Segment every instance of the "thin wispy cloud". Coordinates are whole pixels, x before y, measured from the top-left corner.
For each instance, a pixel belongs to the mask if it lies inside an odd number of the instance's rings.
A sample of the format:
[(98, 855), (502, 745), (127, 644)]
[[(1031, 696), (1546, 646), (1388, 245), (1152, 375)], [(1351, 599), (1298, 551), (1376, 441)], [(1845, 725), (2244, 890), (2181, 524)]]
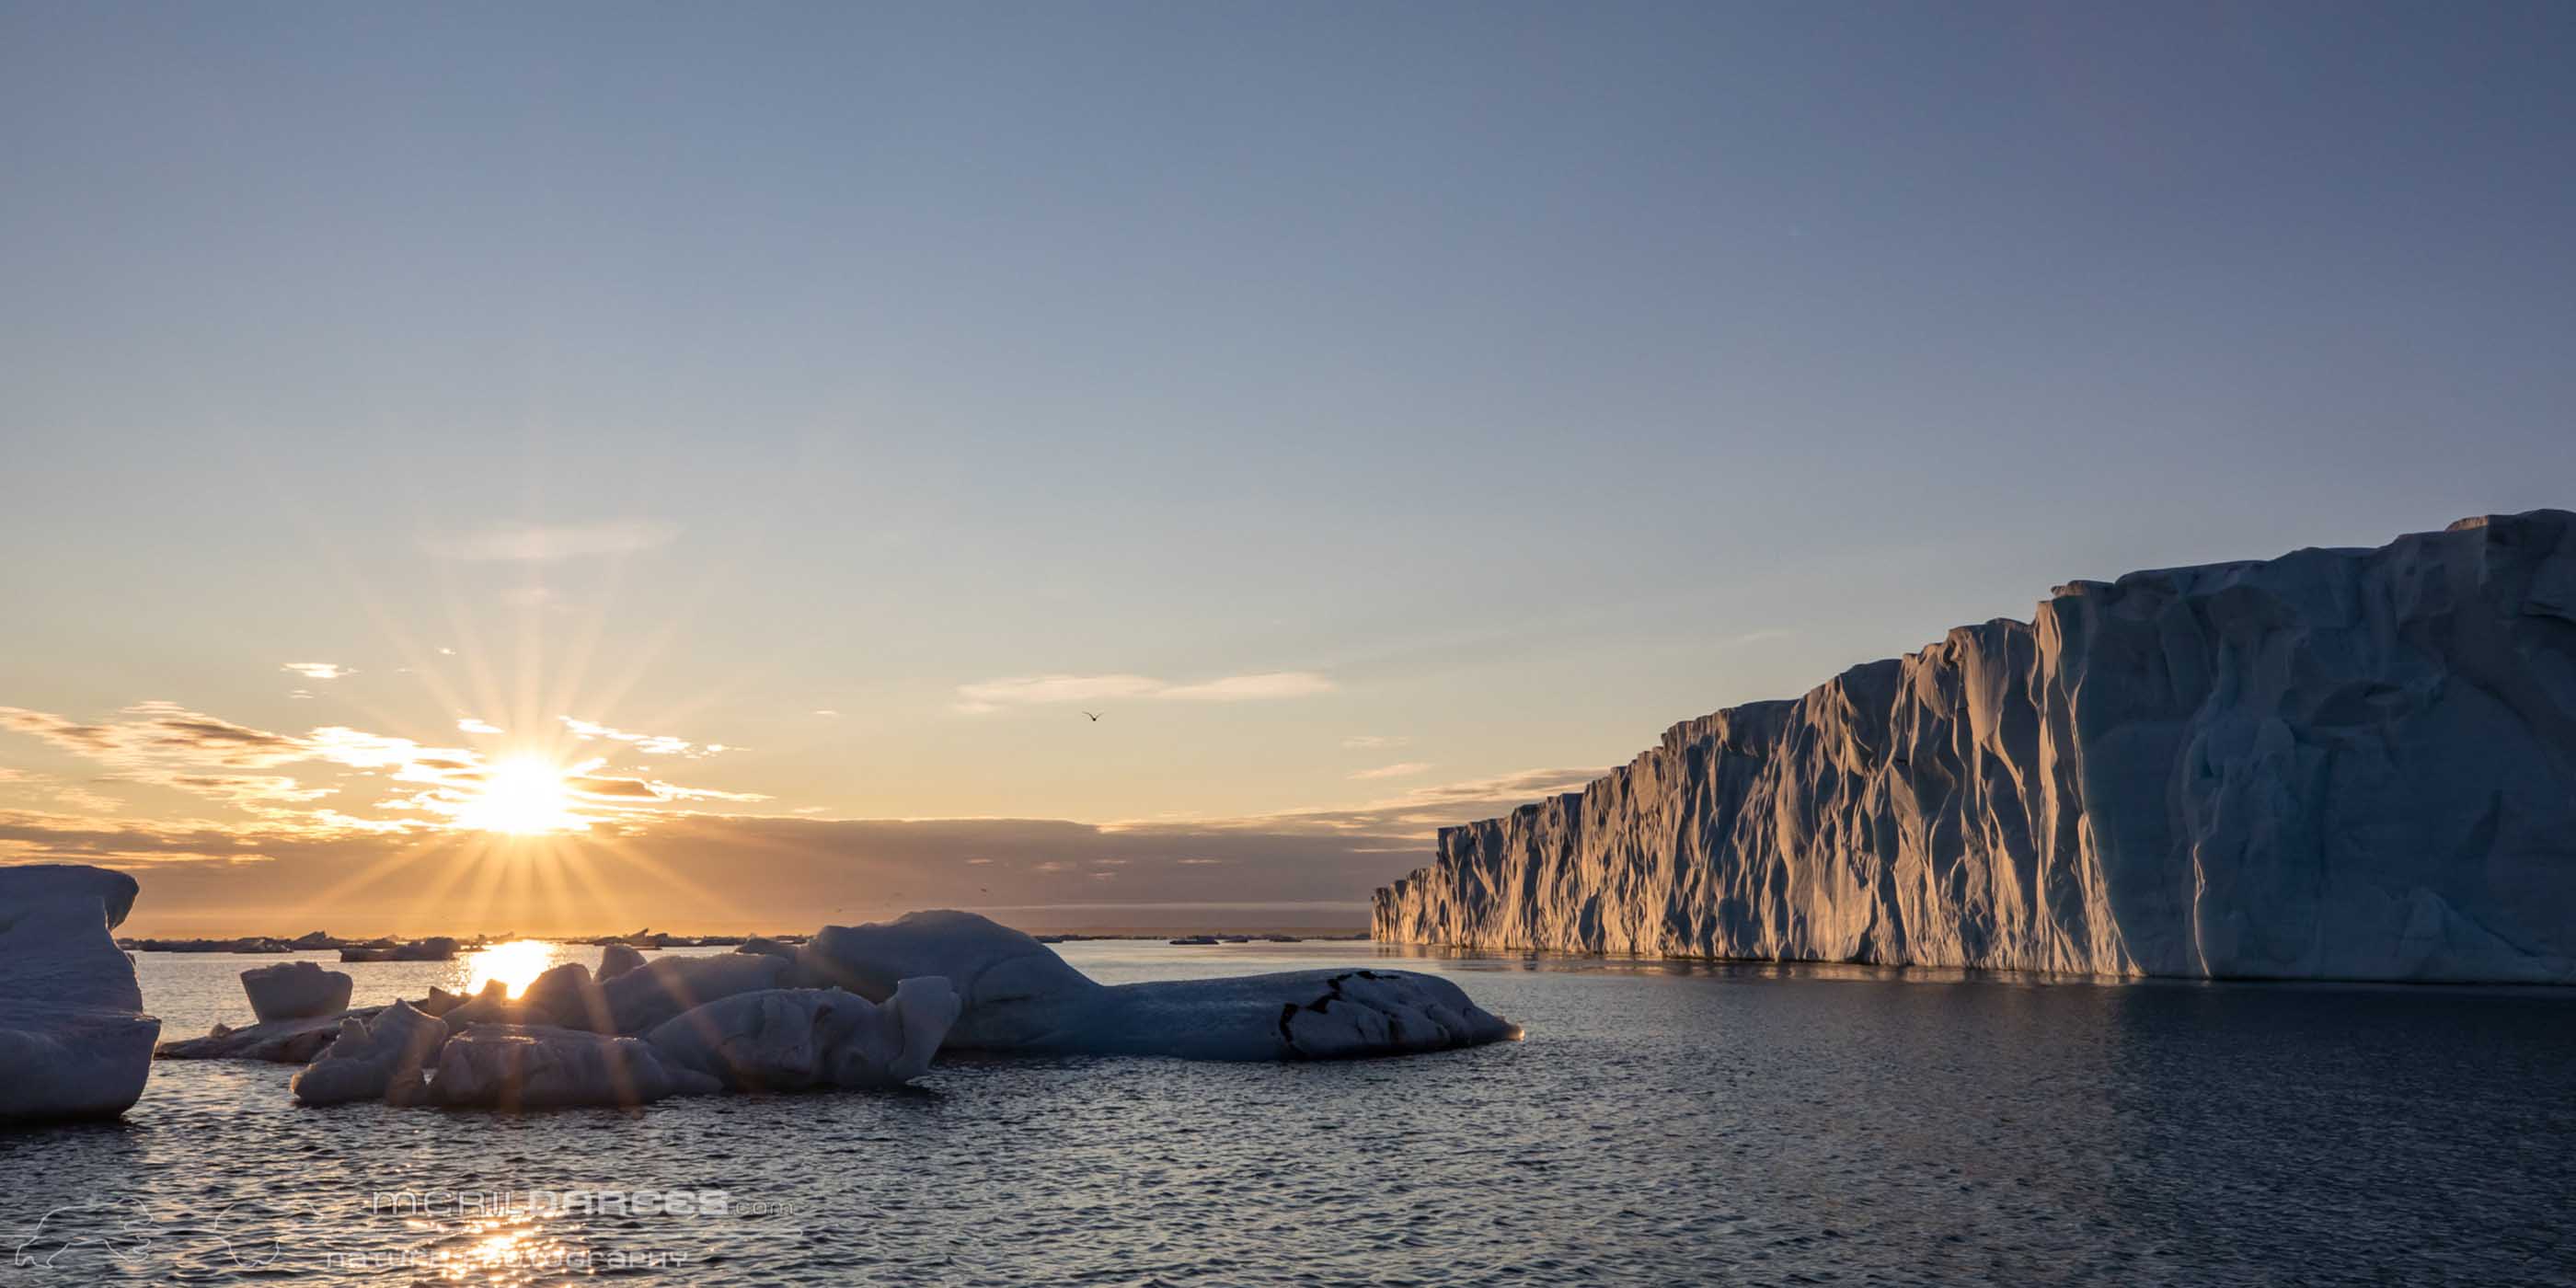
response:
[(1354, 780), (1377, 780), (1416, 776), (1434, 767), (1428, 762), (1405, 762), (1352, 772), (1347, 777)]
[(1162, 691), (1155, 696), (1172, 700), (1229, 702), (1304, 697), (1331, 691), (1335, 686), (1323, 676), (1309, 672), (1272, 672), (1229, 677), (1200, 683), (1174, 686)]
[(1265, 701), (1308, 696), (1332, 691), (1335, 685), (1323, 675), (1311, 672), (1262, 672), (1178, 684), (1138, 674), (1058, 674), (1003, 678), (959, 686), (956, 710), (967, 713), (986, 713), (1017, 706), (1102, 702), (1125, 699), (1213, 702)]
[(465, 717), (456, 721), (458, 730), (465, 733), (485, 735), (500, 735), (507, 732), (500, 727), (482, 719), (473, 717)]
[(282, 670), (299, 675), (307, 679), (319, 681), (329, 681), (355, 674), (354, 670), (329, 662), (287, 662), (282, 665)]
[(692, 758), (699, 758), (736, 749), (721, 743), (700, 745), (674, 736), (630, 732), (569, 716), (560, 717), (562, 725), (581, 740), (601, 739), (629, 744), (641, 753), (653, 755), (674, 755)]
[(1397, 735), (1355, 735), (1342, 739), (1341, 746), (1346, 749), (1393, 749), (1408, 745), (1412, 740), (1409, 736)]
[(585, 557), (631, 554), (664, 546), (676, 539), (679, 529), (670, 523), (643, 519), (622, 519), (580, 524), (538, 524), (510, 521), (490, 523), (471, 530), (422, 538), (423, 548), (440, 557), (468, 561), (504, 561), (538, 563)]

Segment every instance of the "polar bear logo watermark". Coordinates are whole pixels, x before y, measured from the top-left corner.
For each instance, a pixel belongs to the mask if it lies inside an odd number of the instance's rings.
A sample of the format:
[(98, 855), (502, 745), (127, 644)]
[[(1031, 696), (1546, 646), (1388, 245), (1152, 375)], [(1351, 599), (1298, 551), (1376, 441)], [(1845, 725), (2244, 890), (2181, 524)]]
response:
[[(46, 1212), (33, 1231), (13, 1248), (12, 1265), (18, 1268), (52, 1268), (74, 1249), (93, 1248), (127, 1266), (140, 1266), (152, 1248), (148, 1219), (128, 1201), (119, 1199), (60, 1205)], [(83, 1258), (75, 1255), (64, 1267), (84, 1265)]]

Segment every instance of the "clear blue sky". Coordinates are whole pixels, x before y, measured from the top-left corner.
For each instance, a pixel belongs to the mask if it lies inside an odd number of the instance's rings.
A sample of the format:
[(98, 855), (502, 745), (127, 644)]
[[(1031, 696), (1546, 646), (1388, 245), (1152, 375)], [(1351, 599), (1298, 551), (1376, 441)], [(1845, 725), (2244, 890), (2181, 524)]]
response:
[[(336, 725), (434, 743), (466, 716), (522, 733), (564, 715), (743, 748), (699, 763), (694, 785), (770, 797), (745, 811), (816, 818), (1246, 819), (1612, 763), (1680, 717), (1809, 685), (2087, 575), (2383, 539), (2469, 514), (2576, 501), (2576, 5), (456, 5), (0, 5), (0, 443), (5, 443), (0, 704), (90, 722), (154, 699), (270, 732)], [(255, 819), (64, 743), (0, 732), (1, 807), (133, 828)], [(312, 658), (357, 672), (310, 684), (278, 665)]]

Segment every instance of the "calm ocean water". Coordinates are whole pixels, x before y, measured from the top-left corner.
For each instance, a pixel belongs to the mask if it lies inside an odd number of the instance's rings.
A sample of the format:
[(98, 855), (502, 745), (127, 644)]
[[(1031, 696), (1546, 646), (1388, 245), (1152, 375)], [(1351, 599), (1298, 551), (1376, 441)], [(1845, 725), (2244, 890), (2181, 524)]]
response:
[[(1483, 1005), (1528, 1026), (1527, 1042), (1395, 1061), (1250, 1066), (1107, 1058), (944, 1061), (913, 1093), (713, 1098), (515, 1117), (366, 1106), (297, 1110), (280, 1066), (165, 1062), (123, 1123), (0, 1134), (0, 1278), (10, 1282), (548, 1283), (595, 1274), (674, 1284), (1407, 1284), (2576, 1282), (2576, 995), (2487, 990), (2069, 983), (1563, 959), (1421, 956), (1352, 943), (1184, 948), (1120, 942), (1065, 945), (1067, 958), (1110, 983), (1357, 963), (1449, 972)], [(247, 1017), (234, 973), (270, 958), (143, 955), (143, 990), (172, 1037)], [(470, 982), (462, 964), (352, 966), (361, 1002)]]

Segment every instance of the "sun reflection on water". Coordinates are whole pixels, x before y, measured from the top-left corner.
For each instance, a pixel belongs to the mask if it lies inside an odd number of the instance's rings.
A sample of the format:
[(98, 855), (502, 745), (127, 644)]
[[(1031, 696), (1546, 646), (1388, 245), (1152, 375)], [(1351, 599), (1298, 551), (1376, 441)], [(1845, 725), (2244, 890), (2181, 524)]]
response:
[(516, 996), (548, 968), (552, 956), (550, 944), (538, 940), (522, 939), (488, 946), (474, 951), (465, 962), (468, 976), (465, 992), (479, 992), (492, 980), (502, 981), (510, 995)]

